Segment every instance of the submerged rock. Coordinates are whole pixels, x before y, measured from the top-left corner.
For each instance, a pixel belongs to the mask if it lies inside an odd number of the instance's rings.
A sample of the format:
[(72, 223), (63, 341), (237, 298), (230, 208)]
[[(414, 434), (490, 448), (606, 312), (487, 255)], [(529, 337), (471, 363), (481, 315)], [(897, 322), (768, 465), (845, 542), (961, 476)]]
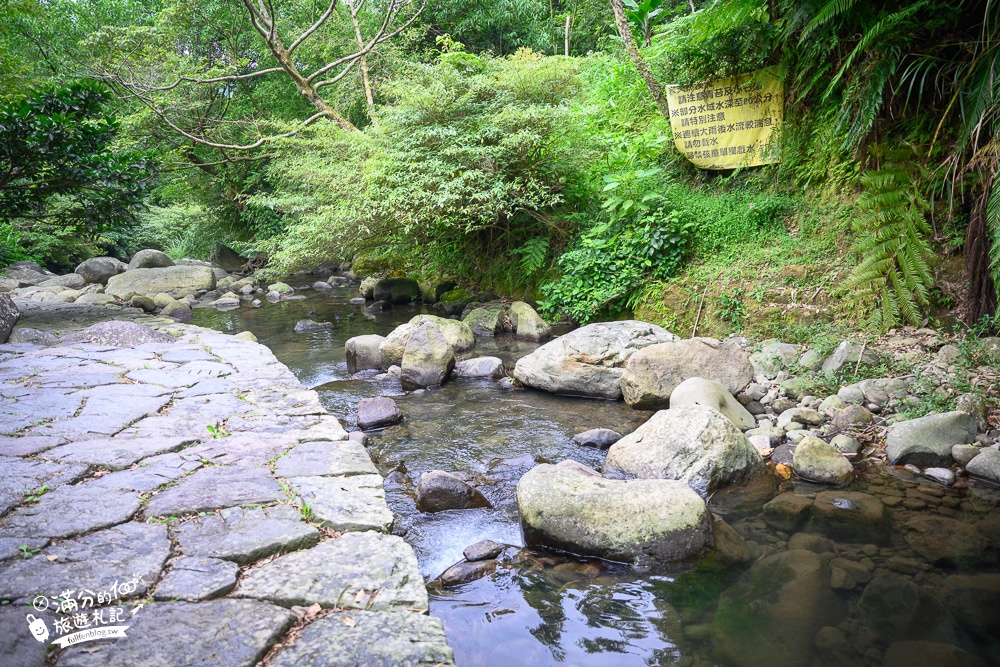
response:
[(867, 493), (837, 490), (820, 492), (813, 503), (811, 528), (840, 541), (850, 542), (883, 543), (889, 539), (889, 518), (884, 504), (879, 498)]
[(622, 398), (621, 379), (626, 362), (633, 353), (649, 345), (676, 340), (676, 336), (657, 326), (634, 320), (615, 322), (590, 324), (552, 340), (517, 362), (514, 372), (515, 378), (524, 385), (555, 393), (617, 400)]
[(330, 322), (320, 322), (308, 319), (304, 319), (297, 322), (294, 328), (294, 331), (299, 333), (312, 331), (325, 330), (334, 328), (334, 324)]
[(490, 507), (491, 505), (482, 493), (453, 474), (444, 471), (434, 470), (423, 473), (420, 477), (416, 491), (416, 504), (418, 509), (423, 512), (436, 512), (448, 510)]
[(573, 553), (638, 564), (659, 565), (690, 559), (701, 554), (711, 543), (711, 516), (704, 501), (682, 481), (655, 479), (623, 481), (589, 476), (564, 467), (543, 464), (534, 468), (522, 477), (517, 486), (517, 500), (526, 544), (545, 546)]

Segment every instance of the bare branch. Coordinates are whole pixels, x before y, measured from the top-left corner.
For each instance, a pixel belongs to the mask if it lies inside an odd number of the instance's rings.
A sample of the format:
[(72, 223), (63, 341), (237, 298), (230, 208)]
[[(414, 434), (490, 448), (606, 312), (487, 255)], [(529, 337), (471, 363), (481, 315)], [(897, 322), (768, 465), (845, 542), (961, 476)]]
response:
[(290, 56), (298, 46), (310, 36), (320, 27), (321, 27), (333, 12), (337, 3), (337, 0), (331, 0), (330, 4), (326, 11), (321, 15), (317, 21), (298, 38), (286, 49)]
[(172, 83), (164, 86), (152, 86), (147, 88), (147, 90), (154, 91), (165, 91), (174, 89), (181, 83), (209, 84), (230, 81), (240, 81), (283, 71), (281, 67), (274, 67), (239, 75), (230, 75), (206, 79), (184, 76), (180, 77)]

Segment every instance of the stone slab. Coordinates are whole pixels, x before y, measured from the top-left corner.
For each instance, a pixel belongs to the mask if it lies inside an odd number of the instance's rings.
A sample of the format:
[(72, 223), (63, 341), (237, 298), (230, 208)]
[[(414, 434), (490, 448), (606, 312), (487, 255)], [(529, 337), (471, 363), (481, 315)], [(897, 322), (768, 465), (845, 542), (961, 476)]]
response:
[(177, 454), (171, 453), (151, 457), (145, 460), (137, 467), (104, 475), (89, 481), (89, 484), (106, 488), (123, 489), (137, 491), (141, 493), (148, 493), (168, 483), (176, 480), (201, 467), (202, 463), (196, 460), (189, 460)]
[(270, 604), (247, 600), (222, 599), (197, 603), (183, 602), (161, 602), (151, 604), (134, 616), (126, 637), (111, 643), (79, 645), (68, 650), (59, 660), (59, 667), (174, 667), (181, 665), (223, 667), (251, 667), (257, 664), (267, 651), (293, 623), (296, 617), (292, 612)]
[(305, 442), (298, 445), (278, 460), (275, 467), (275, 473), (282, 477), (315, 476), (348, 476), (370, 474), (377, 474), (377, 470), (364, 447), (358, 443), (349, 440), (332, 442)]
[(14, 456), (23, 457), (30, 456), (67, 442), (66, 438), (55, 436), (26, 436), (20, 437), (0, 436), (0, 455), (7, 456)]
[(440, 621), (427, 615), (409, 611), (384, 612), (352, 611), (327, 616), (307, 626), (293, 645), (281, 651), (271, 663), (272, 667), (296, 667), (302, 665), (314, 667), (395, 667), (401, 665), (412, 667), (424, 666), (428, 667), (453, 665), (454, 654), (448, 645)]
[(0, 537), (24, 536), (29, 537), (70, 537), (123, 523), (130, 520), (140, 508), (140, 494), (130, 491), (104, 488), (84, 483), (79, 485), (64, 485), (43, 494), (37, 502), (24, 505), (0, 520)]
[(43, 458), (67, 463), (85, 463), (114, 470), (122, 470), (145, 458), (163, 453), (175, 452), (199, 441), (189, 438), (177, 438), (157, 437), (137, 438), (125, 436), (113, 438), (86, 440), (65, 445), (51, 449), (44, 453)]
[(190, 387), (199, 382), (224, 376), (232, 373), (232, 369), (224, 364), (206, 361), (194, 361), (175, 368), (159, 369), (140, 369), (129, 372), (126, 377), (136, 382), (177, 388), (182, 387)]
[(388, 532), (393, 522), (393, 515), (386, 503), (382, 477), (376, 474), (347, 477), (292, 477), (287, 480), (302, 501), (304, 509), (308, 509), (307, 514), (327, 528), (342, 532), (375, 530), (381, 532)]
[(194, 601), (210, 599), (224, 595), (232, 590), (236, 585), (240, 567), (235, 563), (220, 559), (200, 557), (180, 557), (174, 561), (169, 570), (157, 587), (153, 596), (153, 600), (179, 600)]
[(71, 483), (79, 480), (87, 473), (86, 465), (70, 465), (22, 459), (17, 457), (0, 456), (0, 516), (21, 503), (27, 491), (35, 491), (46, 485), (51, 489), (65, 483)]
[(375, 610), (396, 609), (428, 609), (428, 597), (413, 549), (399, 537), (368, 531), (361, 533), (349, 533), (307, 550), (280, 557), (261, 567), (251, 570), (244, 578), (235, 596), (266, 600), (285, 606), (298, 605), (307, 606), (317, 603), (326, 608), (338, 607)]
[(300, 511), (288, 505), (278, 505), (272, 507), (247, 509), (232, 508), (177, 524), (171, 528), (172, 535), (185, 555), (219, 558), (241, 563), (249, 563), (274, 554), (307, 548), (317, 544), (320, 533), (313, 527), (302, 521)]
[[(95, 591), (101, 588), (107, 588), (115, 582), (131, 581), (136, 576), (140, 578), (133, 595), (141, 597), (158, 578), (166, 561), (172, 552), (165, 525), (131, 522), (58, 543), (45, 549), (44, 554), (27, 559), (15, 559), (0, 565), (0, 600), (15, 600), (33, 597), (39, 593), (54, 596), (67, 589), (79, 590), (81, 586)], [(50, 561), (47, 557), (57, 557)]]
[(264, 468), (245, 466), (218, 466), (200, 469), (173, 486), (151, 497), (146, 508), (146, 516), (159, 516), (178, 515), (190, 512), (212, 511), (216, 509), (244, 505), (267, 503), (285, 499), (286, 495), (276, 480)]
[(51, 617), (46, 614), (42, 614), (29, 607), (21, 607), (5, 606), (0, 608), (0, 662), (6, 667), (44, 667), (46, 659), (47, 647), (46, 642), (38, 642), (30, 632), (26, 617), (29, 613), (36, 618), (41, 618), (51, 630), (53, 626)]

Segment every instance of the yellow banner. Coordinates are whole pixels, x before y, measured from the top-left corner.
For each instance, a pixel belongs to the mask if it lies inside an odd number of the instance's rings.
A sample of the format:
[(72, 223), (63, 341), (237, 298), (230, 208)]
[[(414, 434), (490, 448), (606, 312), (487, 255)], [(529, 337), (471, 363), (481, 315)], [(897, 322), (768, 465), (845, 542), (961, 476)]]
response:
[(702, 86), (687, 88), (667, 86), (667, 95), (672, 130), (676, 148), (700, 169), (731, 169), (756, 166), (780, 162), (778, 150), (778, 133), (783, 117), (783, 86), (780, 80), (764, 71), (728, 79), (718, 80)]

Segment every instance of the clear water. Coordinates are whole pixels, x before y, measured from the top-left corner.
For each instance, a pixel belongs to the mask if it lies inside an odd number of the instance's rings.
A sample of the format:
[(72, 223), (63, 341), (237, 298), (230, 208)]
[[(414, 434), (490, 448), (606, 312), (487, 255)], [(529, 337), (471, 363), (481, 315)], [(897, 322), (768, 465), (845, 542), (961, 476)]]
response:
[[(303, 290), (296, 293), (307, 298), (221, 312), (208, 308), (195, 309), (195, 323), (229, 333), (251, 330), (306, 386), (316, 389), (326, 407), (353, 427), (360, 399), (383, 394), (394, 398), (407, 419), (369, 439), (369, 452), (387, 480), (387, 498), (396, 518), (394, 530), (413, 545), (431, 593), (431, 613), (442, 619), (458, 665), (722, 665), (709, 631), (720, 596), (738, 583), (746, 568), (706, 564), (681, 572), (641, 572), (627, 566), (522, 548), (514, 491), (518, 478), (539, 462), (556, 462), (569, 458), (598, 468), (605, 453), (572, 443), (572, 434), (600, 426), (628, 433), (650, 416), (614, 402), (556, 397), (541, 392), (504, 390), (494, 381), (459, 380), (433, 390), (405, 393), (397, 382), (350, 378), (345, 367), (344, 342), (355, 335), (384, 334), (426, 309), (404, 306), (373, 316), (347, 302), (358, 294), (355, 285), (325, 291)], [(997, 533), (971, 569), (956, 570), (928, 565), (909, 549), (902, 533), (895, 532), (874, 558), (881, 571), (890, 557), (915, 559), (924, 565), (906, 577), (940, 597), (948, 575), (997, 572), (996, 550), (1000, 548), (1000, 518), (995, 491), (978, 487), (932, 490), (949, 498), (919, 492), (931, 488), (883, 471), (873, 471), (855, 484), (856, 489), (885, 497), (914, 496), (929, 500), (926, 508), (907, 509), (894, 500), (893, 527), (922, 512), (940, 512), (982, 528), (996, 515)], [(895, 636), (869, 632), (877, 624), (857, 611), (861, 585), (850, 591), (834, 591), (848, 610), (837, 626), (852, 647), (846, 652), (823, 647), (814, 652), (819, 665), (880, 665), (891, 641), (922, 634), (920, 623)], [(432, 469), (469, 473), (494, 507), (427, 514), (417, 511), (412, 493), (419, 474)], [(457, 587), (443, 588), (432, 580), (461, 558), (463, 548), (484, 538), (510, 545), (494, 575)], [(1000, 664), (1000, 618), (986, 607), (971, 631), (958, 616), (948, 622), (960, 629), (948, 641), (991, 664)], [(729, 522), (764, 555), (786, 550), (790, 535), (770, 528), (760, 517), (760, 507), (772, 494), (726, 514)], [(478, 340), (475, 355), (500, 356), (508, 367), (538, 345), (499, 337)], [(296, 334), (292, 327), (301, 319), (334, 322), (334, 329)], [(867, 557), (858, 543), (835, 543), (836, 556), (859, 560)], [(1000, 607), (1000, 587), (995, 601), (987, 594), (973, 604)], [(808, 495), (823, 489), (798, 486), (795, 492)], [(763, 646), (773, 639), (762, 626), (759, 638)], [(305, 277), (289, 283), (309, 285), (315, 278)], [(934, 606), (926, 615), (941, 614)]]

